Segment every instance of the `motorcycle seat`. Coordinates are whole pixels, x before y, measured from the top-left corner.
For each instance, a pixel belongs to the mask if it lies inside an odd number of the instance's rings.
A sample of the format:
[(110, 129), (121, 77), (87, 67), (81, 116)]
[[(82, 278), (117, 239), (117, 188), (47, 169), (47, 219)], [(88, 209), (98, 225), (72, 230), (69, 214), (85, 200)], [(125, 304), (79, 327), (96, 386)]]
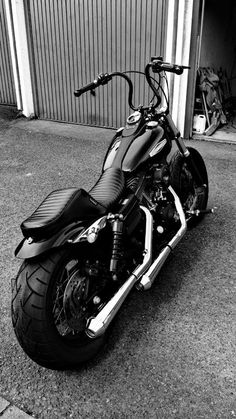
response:
[(82, 189), (72, 188), (57, 190), (50, 193), (29, 218), (22, 222), (21, 229), (24, 237), (30, 237), (40, 239), (47, 238), (61, 230), (71, 223), (81, 220), (88, 220), (100, 216), (105, 215), (119, 199), (123, 191), (125, 185), (124, 174), (120, 169), (114, 168), (110, 168), (104, 171), (94, 186), (89, 193)]
[(113, 204), (117, 203), (121, 196), (124, 190), (125, 186), (125, 177), (123, 172), (120, 168), (114, 167), (110, 167), (103, 172), (97, 182), (90, 191), (89, 194), (93, 198), (107, 209), (112, 209)]

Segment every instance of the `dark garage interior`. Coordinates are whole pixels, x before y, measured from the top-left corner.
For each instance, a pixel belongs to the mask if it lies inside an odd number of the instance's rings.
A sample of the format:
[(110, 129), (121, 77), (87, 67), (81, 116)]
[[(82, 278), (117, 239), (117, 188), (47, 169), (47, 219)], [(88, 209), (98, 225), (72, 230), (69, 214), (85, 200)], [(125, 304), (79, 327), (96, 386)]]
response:
[(197, 126), (196, 132), (202, 133), (205, 127), (205, 134), (216, 139), (235, 141), (234, 139), (236, 132), (236, 120), (235, 116), (236, 112), (236, 34), (235, 30), (236, 24), (236, 3), (232, 0), (205, 0), (204, 12), (202, 16), (202, 27), (200, 39), (199, 66), (196, 87), (195, 105), (194, 114), (194, 122)]

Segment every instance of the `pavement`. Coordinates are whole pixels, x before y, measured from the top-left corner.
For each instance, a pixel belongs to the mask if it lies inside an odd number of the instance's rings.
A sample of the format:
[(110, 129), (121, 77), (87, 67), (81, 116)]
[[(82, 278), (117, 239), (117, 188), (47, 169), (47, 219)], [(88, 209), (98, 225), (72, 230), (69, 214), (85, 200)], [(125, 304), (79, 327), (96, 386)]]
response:
[(187, 233), (163, 268), (151, 290), (144, 293), (134, 292), (121, 309), (105, 347), (95, 359), (73, 371), (51, 371), (38, 366), (25, 355), (17, 342), (12, 329), (10, 312), (11, 290), (10, 283), (21, 263), (13, 257), (14, 249), (21, 239), (20, 222), (29, 215), (48, 193), (54, 189), (76, 185), (89, 189), (98, 177), (105, 152), (114, 131), (112, 130), (65, 124), (47, 121), (28, 121), (23, 118), (17, 118), (14, 109), (0, 107), (0, 193), (0, 227), (1, 231), (0, 276), (0, 293), (1, 297), (0, 314), (1, 345), (0, 352), (0, 418), (97, 418), (220, 419), (236, 418), (236, 312), (235, 308), (236, 294), (235, 240), (236, 232), (236, 188), (235, 183), (236, 145), (198, 140), (186, 142), (200, 151), (206, 162), (210, 183), (209, 207), (218, 206), (217, 213), (204, 218), (203, 222)]
[(0, 396), (0, 417), (3, 419), (28, 419), (33, 417), (29, 415), (20, 409), (4, 398)]
[[(29, 415), (18, 407), (11, 401), (0, 395), (0, 418), (5, 419), (28, 419), (34, 417), (30, 415)], [(0, 135), (5, 132), (8, 128), (10, 122), (15, 120), (16, 116), (17, 118), (18, 112), (13, 108), (0, 106)], [(1, 365), (1, 359), (2, 357), (0, 355), (0, 367)], [(0, 171), (1, 173), (1, 168)]]

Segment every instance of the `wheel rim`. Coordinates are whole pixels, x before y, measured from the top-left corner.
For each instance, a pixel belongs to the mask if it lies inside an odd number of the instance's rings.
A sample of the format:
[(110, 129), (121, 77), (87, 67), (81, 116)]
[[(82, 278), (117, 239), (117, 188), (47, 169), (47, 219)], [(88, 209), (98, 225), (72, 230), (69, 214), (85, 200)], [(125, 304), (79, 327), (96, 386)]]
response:
[(52, 292), (52, 320), (57, 333), (64, 339), (69, 340), (82, 339), (88, 339), (85, 332), (87, 323), (90, 318), (96, 316), (105, 303), (107, 298), (106, 292), (104, 292), (107, 283), (106, 268), (103, 262), (92, 258), (87, 260), (74, 258), (72, 256), (63, 261), (59, 269), (59, 273), (55, 279)]
[[(72, 284), (79, 272), (79, 263), (77, 259), (71, 259), (65, 264), (61, 273), (57, 278), (54, 288), (53, 293), (53, 305), (52, 312), (54, 324), (56, 329), (60, 336), (66, 338), (70, 338), (78, 334), (82, 330), (77, 330), (73, 326), (72, 322), (68, 322), (69, 312), (68, 306), (70, 297), (73, 297), (69, 293), (69, 284)], [(84, 325), (86, 324), (85, 319), (85, 313), (83, 313)], [(66, 299), (65, 294), (69, 297)], [(66, 310), (64, 309), (66, 305)], [(82, 321), (82, 318), (79, 320)]]

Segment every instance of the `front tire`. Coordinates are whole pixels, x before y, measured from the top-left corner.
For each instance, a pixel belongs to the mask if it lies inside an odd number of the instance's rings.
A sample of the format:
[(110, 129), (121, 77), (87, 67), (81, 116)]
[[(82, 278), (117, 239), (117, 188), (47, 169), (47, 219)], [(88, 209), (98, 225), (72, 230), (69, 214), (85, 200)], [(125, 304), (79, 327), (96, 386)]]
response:
[(190, 227), (194, 225), (203, 218), (204, 214), (201, 214), (197, 216), (189, 216), (187, 211), (205, 210), (207, 206), (209, 190), (207, 170), (203, 158), (197, 150), (191, 147), (188, 147), (191, 157), (201, 176), (202, 180), (201, 184), (196, 180), (188, 164), (188, 161), (178, 150), (173, 156), (170, 163), (170, 182), (175, 191), (178, 195), (180, 199), (188, 220), (188, 224)]
[[(24, 261), (20, 269), (13, 286), (12, 307), (12, 320), (15, 333), (18, 340), (23, 349), (30, 358), (37, 363), (42, 366), (53, 369), (62, 369), (74, 367), (81, 363), (86, 361), (95, 356), (104, 343), (104, 335), (96, 339), (91, 339), (86, 335), (85, 330), (86, 319), (82, 312), (71, 322), (69, 320), (69, 327), (67, 321), (70, 316), (65, 317), (65, 296), (66, 292), (71, 298), (75, 282), (80, 283), (76, 290), (82, 303), (84, 298), (82, 293), (86, 287), (84, 278), (81, 273), (81, 279), (76, 263), (80, 262), (68, 250), (59, 250), (40, 259)], [(72, 314), (76, 303), (77, 302), (67, 303)], [(68, 282), (73, 280), (72, 284), (68, 288)], [(73, 331), (73, 321), (77, 324)]]

